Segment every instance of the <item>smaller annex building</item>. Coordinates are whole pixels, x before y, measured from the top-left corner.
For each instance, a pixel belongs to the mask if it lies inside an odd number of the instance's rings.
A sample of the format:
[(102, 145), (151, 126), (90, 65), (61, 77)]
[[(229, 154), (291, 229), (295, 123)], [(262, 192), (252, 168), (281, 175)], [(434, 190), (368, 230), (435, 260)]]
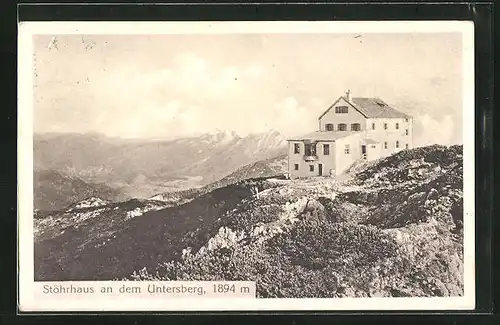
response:
[(301, 136), (288, 139), (288, 168), (290, 177), (335, 176), (341, 174), (355, 162), (361, 159), (372, 160), (391, 155), (398, 151), (412, 148), (412, 117), (393, 108), (378, 98), (366, 98), (362, 97), (352, 98), (349, 90), (345, 96), (339, 97), (319, 118), (319, 130)]

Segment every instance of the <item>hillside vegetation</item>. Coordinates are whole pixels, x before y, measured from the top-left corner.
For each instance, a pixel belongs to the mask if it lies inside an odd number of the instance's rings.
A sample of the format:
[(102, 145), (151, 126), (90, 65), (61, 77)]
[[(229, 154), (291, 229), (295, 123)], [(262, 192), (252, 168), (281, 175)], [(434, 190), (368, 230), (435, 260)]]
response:
[[(187, 200), (171, 202), (150, 200), (136, 202), (134, 207), (111, 205), (88, 208), (91, 216), (77, 222), (78, 228), (68, 224), (55, 231), (38, 221), (39, 234), (36, 238), (35, 277), (41, 280), (101, 280), (120, 279), (141, 280), (148, 279), (171, 280), (255, 280), (259, 297), (333, 297), (356, 296), (455, 296), (463, 294), (462, 207), (462, 147), (431, 146), (401, 152), (389, 157), (360, 166), (343, 180), (320, 178), (305, 180), (285, 180), (265, 175), (261, 178), (241, 179), (235, 174), (233, 183), (194, 195)], [(51, 220), (63, 220), (62, 215), (53, 215)], [(68, 211), (65, 218), (75, 215), (76, 211)]]
[(146, 268), (133, 273), (132, 279), (193, 280), (253, 280), (257, 282), (258, 295), (262, 297), (427, 296), (458, 296), (463, 294), (462, 210), (462, 146), (446, 147), (434, 146), (402, 152), (367, 166), (344, 184), (337, 184), (323, 180), (300, 181), (268, 189), (260, 193), (259, 197), (242, 203), (239, 208), (226, 214), (214, 229), (213, 235), (203, 247), (194, 246), (184, 250), (183, 258), (164, 263), (149, 272)]

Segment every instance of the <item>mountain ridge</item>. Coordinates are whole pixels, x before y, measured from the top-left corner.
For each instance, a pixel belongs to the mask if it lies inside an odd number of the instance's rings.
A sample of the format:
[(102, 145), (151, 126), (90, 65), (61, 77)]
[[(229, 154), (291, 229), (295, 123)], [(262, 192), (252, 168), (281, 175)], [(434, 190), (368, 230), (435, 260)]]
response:
[(86, 182), (77, 177), (68, 177), (54, 170), (44, 170), (38, 169), (34, 171), (34, 207), (35, 211), (55, 211), (63, 209), (76, 202), (92, 197), (98, 197), (105, 200), (114, 201), (119, 201), (129, 198), (118, 189), (112, 188), (102, 183), (92, 183)]

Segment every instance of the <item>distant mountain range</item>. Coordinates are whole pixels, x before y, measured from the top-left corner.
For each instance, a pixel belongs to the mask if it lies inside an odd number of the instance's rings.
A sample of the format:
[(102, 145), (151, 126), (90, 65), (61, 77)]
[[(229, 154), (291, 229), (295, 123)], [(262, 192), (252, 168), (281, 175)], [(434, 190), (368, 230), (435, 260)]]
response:
[[(36, 134), (34, 138), (34, 166), (36, 170), (57, 172), (63, 177), (78, 179), (90, 184), (105, 184), (111, 188), (120, 190), (123, 195), (131, 197), (146, 198), (157, 193), (200, 187), (210, 184), (228, 175), (245, 165), (283, 155), (286, 151), (286, 141), (279, 132), (274, 131), (242, 137), (231, 131), (219, 131), (196, 136), (165, 140), (151, 140), (111, 138), (98, 133), (80, 134)], [(42, 187), (35, 184), (35, 190), (44, 191)], [(37, 194), (43, 198), (44, 193)]]

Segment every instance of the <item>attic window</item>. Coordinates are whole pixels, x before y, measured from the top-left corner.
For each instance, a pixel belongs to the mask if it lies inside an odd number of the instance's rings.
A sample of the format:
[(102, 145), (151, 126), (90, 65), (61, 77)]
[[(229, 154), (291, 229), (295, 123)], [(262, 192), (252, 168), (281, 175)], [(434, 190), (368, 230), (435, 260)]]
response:
[(326, 131), (333, 131), (334, 129), (334, 125), (330, 123), (329, 123), (327, 124), (326, 125)]
[(335, 113), (348, 113), (348, 107), (346, 106), (339, 106), (335, 107)]

